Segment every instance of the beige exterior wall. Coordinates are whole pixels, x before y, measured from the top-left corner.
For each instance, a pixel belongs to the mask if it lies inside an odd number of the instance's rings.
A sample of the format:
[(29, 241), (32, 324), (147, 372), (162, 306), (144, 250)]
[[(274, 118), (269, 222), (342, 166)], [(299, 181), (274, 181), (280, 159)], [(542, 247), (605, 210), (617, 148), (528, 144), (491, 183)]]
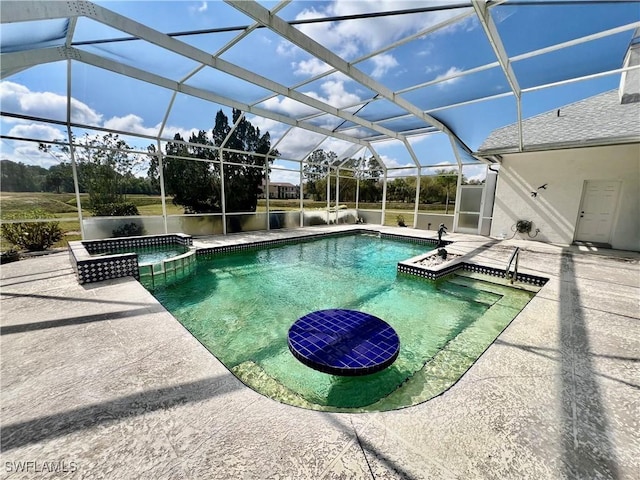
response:
[[(528, 220), (533, 222), (532, 236), (537, 228), (541, 230), (534, 239), (524, 234), (515, 237), (560, 244), (571, 244), (574, 240), (585, 180), (618, 180), (622, 181), (617, 209), (614, 215), (610, 244), (616, 249), (640, 251), (640, 144), (630, 144), (504, 155), (498, 179), (491, 233), (493, 237), (513, 237), (515, 223), (519, 220)], [(534, 198), (530, 194), (546, 182), (547, 188), (538, 191), (538, 196)]]

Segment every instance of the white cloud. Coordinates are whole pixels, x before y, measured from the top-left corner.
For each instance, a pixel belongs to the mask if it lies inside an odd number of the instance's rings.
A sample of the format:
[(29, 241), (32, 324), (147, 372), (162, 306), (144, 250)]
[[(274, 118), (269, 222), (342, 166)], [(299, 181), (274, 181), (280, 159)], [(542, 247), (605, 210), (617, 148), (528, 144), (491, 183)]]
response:
[(317, 110), (313, 108), (287, 97), (273, 97), (258, 105), (260, 107), (272, 111), (286, 114), (293, 117), (297, 118), (315, 113), (317, 113)]
[[(380, 48), (397, 40), (444, 21), (458, 14), (455, 10), (444, 10), (422, 14), (406, 15), (395, 15), (361, 20), (337, 22), (328, 22), (300, 25), (300, 30), (324, 46), (334, 51), (347, 60), (352, 59), (360, 54)], [(296, 18), (301, 19), (335, 16), (354, 15), (375, 12), (400, 10), (410, 8), (415, 8), (416, 4), (412, 1), (382, 0), (338, 1), (334, 0), (324, 8), (318, 9), (311, 7), (302, 11)]]
[(290, 126), (271, 119), (258, 116), (247, 116), (247, 119), (251, 122), (253, 126), (260, 129), (261, 134), (269, 132), (271, 140), (272, 146), (277, 140)]
[(61, 163), (63, 161), (70, 161), (63, 154), (56, 151), (50, 153), (39, 151), (37, 143), (31, 142), (11, 141), (3, 140), (1, 144), (0, 154), (0, 158), (32, 165), (38, 165), (47, 168), (53, 165)]
[[(464, 71), (454, 66), (451, 66), (446, 72), (442, 74), (437, 76), (434, 80), (439, 81), (448, 77), (462, 73), (460, 72)], [(461, 75), (456, 77), (441, 81), (437, 84), (439, 88), (444, 88), (445, 86), (452, 85), (462, 79)]]
[(278, 144), (277, 149), (283, 158), (287, 159), (298, 160), (302, 159), (317, 146), (319, 142), (323, 139), (322, 135), (304, 130), (299, 128), (295, 128), (287, 134), (280, 144)]
[(47, 168), (54, 165), (60, 164), (64, 159), (57, 160), (54, 154), (50, 154), (39, 150), (37, 145), (32, 143), (28, 144), (23, 143), (23, 144), (16, 146), (13, 150), (13, 154), (10, 159), (14, 161), (30, 164), (35, 164)]
[[(50, 92), (32, 92), (27, 86), (3, 80), (0, 84), (0, 101), (4, 110), (9, 112), (62, 120), (66, 117), (66, 97)], [(102, 123), (103, 115), (92, 109), (82, 102), (71, 98), (72, 122), (94, 125), (124, 132), (153, 136), (159, 132), (161, 124), (146, 126), (143, 118), (133, 114), (112, 117)], [(52, 141), (66, 138), (66, 131), (44, 123), (35, 123), (25, 120), (2, 117), (3, 128), (10, 128), (6, 135), (45, 141)], [(4, 141), (2, 145), (2, 158), (46, 166), (52, 165), (56, 161), (48, 154), (38, 151), (37, 144), (32, 142)], [(178, 132), (186, 141), (193, 133), (197, 133), (199, 129), (170, 125), (166, 125), (162, 137), (171, 138)], [(119, 137), (133, 147), (144, 150), (151, 140), (123, 134)]]
[[(137, 134), (152, 136), (156, 136), (160, 130), (161, 124), (159, 123), (154, 126), (148, 127), (144, 125), (144, 120), (140, 117), (134, 114), (129, 114), (122, 117), (113, 117), (104, 122), (104, 127), (110, 129)], [(166, 125), (163, 131), (162, 138), (172, 138), (178, 133), (184, 140), (188, 140), (192, 134), (197, 134), (199, 130), (195, 128), (187, 128), (176, 126)], [(211, 132), (207, 129), (207, 136), (211, 139)], [(148, 140), (142, 140), (142, 143), (150, 141)], [(139, 139), (136, 143), (140, 143)]]
[(284, 183), (290, 183), (294, 185), (300, 185), (300, 174), (297, 172), (277, 170), (271, 170), (270, 179), (271, 182)]
[(427, 56), (431, 54), (434, 48), (434, 46), (432, 42), (430, 42), (425, 45), (424, 44), (422, 49), (417, 51), (416, 55), (419, 56)]
[(314, 57), (307, 60), (303, 60), (299, 62), (292, 62), (292, 66), (294, 67), (294, 75), (314, 76), (318, 75), (327, 71), (331, 68), (330, 66), (318, 59)]
[(292, 43), (283, 40), (283, 41), (279, 42), (276, 48), (276, 54), (286, 57), (293, 57), (303, 52), (304, 51)]
[[(66, 119), (67, 97), (51, 92), (33, 92), (26, 86), (3, 80), (0, 84), (0, 101), (5, 111), (39, 117), (61, 120)], [(73, 122), (94, 125), (99, 125), (102, 119), (101, 115), (84, 103), (72, 98), (71, 103), (71, 118)]]
[(386, 74), (389, 70), (399, 65), (396, 59), (392, 55), (388, 54), (383, 54), (375, 56), (371, 59), (375, 66), (374, 70), (372, 71), (371, 76), (375, 78), (379, 78)]
[(18, 124), (12, 127), (8, 133), (8, 136), (11, 136), (25, 138), (30, 138), (45, 141), (51, 141), (63, 139), (67, 137), (66, 133), (54, 127), (46, 125), (30, 123), (32, 124)]
[(152, 136), (157, 134), (160, 126), (152, 127), (145, 127), (143, 124), (143, 119), (135, 114), (129, 114), (122, 117), (115, 116), (104, 122), (104, 127), (110, 129), (142, 134)]
[(403, 168), (403, 170), (393, 170), (389, 171), (389, 176), (391, 177), (406, 176), (411, 175), (416, 173), (415, 163), (411, 162), (402, 162), (396, 158), (381, 154), (380, 157), (383, 162), (387, 168)]
[[(329, 80), (321, 84), (321, 94), (311, 91), (303, 92), (305, 95), (325, 103), (333, 107), (338, 108), (358, 103), (362, 100), (358, 95), (347, 91), (342, 80)], [(319, 112), (311, 107), (287, 97), (274, 97), (258, 105), (261, 107), (274, 111), (286, 114), (297, 118)]]
[(321, 84), (321, 89), (325, 96), (318, 95), (314, 92), (306, 92), (307, 95), (329, 104), (334, 107), (339, 108), (360, 102), (362, 99), (356, 94), (347, 92), (344, 87), (344, 81), (340, 80), (329, 80)]
[(189, 13), (192, 15), (202, 14), (206, 12), (208, 8), (208, 2), (204, 1), (203, 1), (196, 4), (189, 5), (188, 8)]
[(486, 165), (479, 165), (477, 166), (463, 166), (463, 173), (467, 180), (469, 181), (473, 180), (477, 181), (481, 181), (485, 180), (486, 176)]
[[(260, 129), (261, 133), (269, 132), (271, 137), (271, 143), (279, 152), (282, 158), (289, 159), (300, 160), (316, 147), (323, 138), (323, 135), (297, 128), (290, 129), (290, 126), (270, 119), (256, 116), (249, 118), (252, 124)], [(286, 132), (286, 137), (277, 146), (276, 143)]]

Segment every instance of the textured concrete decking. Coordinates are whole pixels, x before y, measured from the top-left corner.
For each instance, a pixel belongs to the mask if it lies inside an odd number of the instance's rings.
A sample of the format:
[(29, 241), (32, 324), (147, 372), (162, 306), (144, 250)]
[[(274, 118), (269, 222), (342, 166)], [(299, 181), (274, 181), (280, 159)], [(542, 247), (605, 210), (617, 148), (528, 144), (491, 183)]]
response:
[[(489, 242), (484, 238), (451, 234), (447, 238), (474, 252), (477, 262), (505, 265), (515, 243), (524, 248), (519, 259), (523, 271), (550, 277), (549, 282), (455, 386), (441, 396), (417, 406), (398, 411), (369, 414), (332, 414), (305, 410), (277, 403), (245, 387), (132, 278), (81, 286), (77, 284), (66, 254), (54, 254), (2, 266), (0, 339), (1, 381), (1, 478), (90, 478), (207, 479), (321, 478), (512, 479), (604, 478), (638, 479), (640, 470), (640, 279), (639, 254), (627, 252), (587, 252), (530, 242)], [(199, 241), (204, 244), (237, 241), (257, 236), (253, 234)], [(397, 229), (401, 233), (431, 236), (435, 233)], [(63, 467), (74, 472), (53, 474), (46, 471)], [(297, 232), (268, 232), (268, 236), (293, 235)]]

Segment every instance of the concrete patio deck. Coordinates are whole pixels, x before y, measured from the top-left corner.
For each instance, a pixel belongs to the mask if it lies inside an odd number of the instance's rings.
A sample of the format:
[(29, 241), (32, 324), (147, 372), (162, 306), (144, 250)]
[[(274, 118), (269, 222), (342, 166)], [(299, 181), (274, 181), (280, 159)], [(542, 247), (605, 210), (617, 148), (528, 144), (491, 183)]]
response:
[[(590, 251), (523, 241), (492, 242), (485, 238), (451, 234), (446, 239), (457, 241), (456, 247), (473, 251), (477, 263), (505, 265), (514, 245), (522, 246), (521, 269), (551, 279), (452, 389), (426, 403), (397, 411), (368, 414), (334, 414), (305, 410), (278, 403), (247, 388), (178, 323), (137, 281), (128, 278), (81, 286), (76, 281), (66, 253), (53, 254), (1, 266), (0, 374), (1, 400), (1, 478), (39, 478), (258, 479), (273, 478), (318, 479), (350, 478), (473, 479), (640, 478), (640, 254), (631, 252)], [(242, 241), (256, 237), (301, 234), (297, 231), (246, 234), (199, 240), (193, 243), (214, 244)], [(435, 232), (385, 228), (390, 232), (433, 237)]]

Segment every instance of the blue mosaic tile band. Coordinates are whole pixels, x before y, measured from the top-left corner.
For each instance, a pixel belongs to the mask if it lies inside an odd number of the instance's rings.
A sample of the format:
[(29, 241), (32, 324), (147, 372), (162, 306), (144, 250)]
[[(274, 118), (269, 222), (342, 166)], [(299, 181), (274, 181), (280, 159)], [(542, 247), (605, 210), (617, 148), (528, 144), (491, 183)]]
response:
[(341, 309), (330, 309), (312, 312), (298, 319), (290, 328), (288, 334), (289, 349), (296, 358), (309, 367), (328, 374), (344, 376), (357, 376), (366, 375), (381, 371), (393, 363), (398, 356), (400, 345), (399, 337), (391, 326), (377, 317), (360, 311)]

